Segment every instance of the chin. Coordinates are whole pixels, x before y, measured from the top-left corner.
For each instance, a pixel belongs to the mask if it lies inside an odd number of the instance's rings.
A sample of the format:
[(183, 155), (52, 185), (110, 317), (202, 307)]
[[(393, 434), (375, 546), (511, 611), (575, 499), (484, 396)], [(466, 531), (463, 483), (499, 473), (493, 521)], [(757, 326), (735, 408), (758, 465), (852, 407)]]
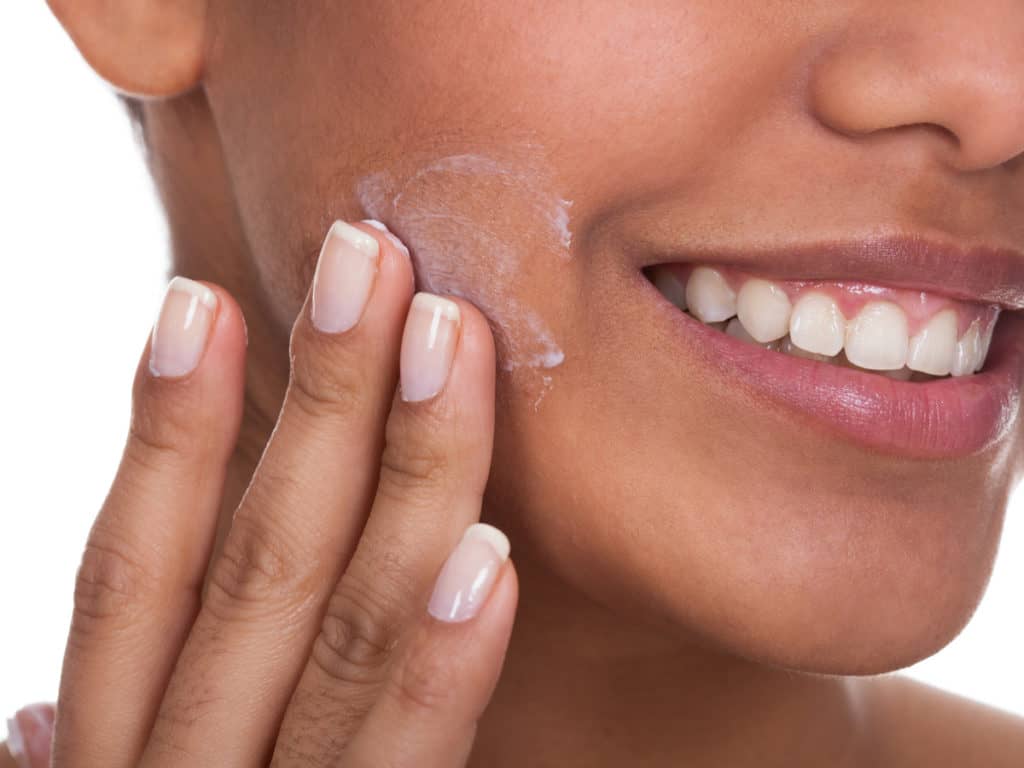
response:
[[(610, 473), (606, 462), (590, 471), (549, 465), (537, 474), (551, 481), (530, 486), (519, 533), (565, 581), (627, 620), (679, 641), (770, 666), (817, 674), (866, 675), (898, 670), (937, 652), (959, 633), (975, 611), (990, 577), (1007, 501), (1008, 483), (942, 481), (935, 471), (918, 466), (878, 465), (861, 473), (822, 470), (822, 483), (794, 483), (785, 471), (776, 480), (754, 470), (737, 470), (718, 456), (719, 472), (693, 453), (653, 451)], [(803, 463), (798, 474), (812, 474), (819, 468)]]

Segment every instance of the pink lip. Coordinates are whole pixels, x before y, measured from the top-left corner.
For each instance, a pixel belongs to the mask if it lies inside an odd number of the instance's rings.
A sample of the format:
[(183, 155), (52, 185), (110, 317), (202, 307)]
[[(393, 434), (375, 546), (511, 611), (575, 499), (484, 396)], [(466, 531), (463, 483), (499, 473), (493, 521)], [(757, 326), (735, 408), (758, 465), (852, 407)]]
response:
[(1006, 436), (1017, 424), (1024, 369), (1024, 317), (1005, 312), (998, 322), (983, 371), (969, 376), (938, 379), (930, 382), (901, 382), (874, 374), (782, 354), (740, 341), (681, 312), (662, 296), (648, 280), (642, 279), (687, 351), (723, 379), (722, 392), (737, 387), (837, 431), (853, 441), (883, 452), (918, 458), (958, 458), (981, 451)]

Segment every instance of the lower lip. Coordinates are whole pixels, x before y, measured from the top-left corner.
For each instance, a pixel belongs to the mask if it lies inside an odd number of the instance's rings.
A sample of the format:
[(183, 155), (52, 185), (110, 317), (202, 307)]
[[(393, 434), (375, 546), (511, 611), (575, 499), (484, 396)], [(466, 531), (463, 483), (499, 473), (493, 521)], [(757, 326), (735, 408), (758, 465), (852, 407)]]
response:
[(723, 379), (721, 392), (741, 386), (751, 394), (806, 417), (855, 442), (878, 451), (916, 458), (959, 458), (985, 450), (1011, 432), (1018, 419), (1024, 360), (1024, 317), (1004, 311), (997, 324), (984, 370), (971, 376), (942, 378), (927, 382), (907, 382), (767, 350), (729, 336), (676, 309), (642, 274), (641, 278), (671, 323), (683, 347)]

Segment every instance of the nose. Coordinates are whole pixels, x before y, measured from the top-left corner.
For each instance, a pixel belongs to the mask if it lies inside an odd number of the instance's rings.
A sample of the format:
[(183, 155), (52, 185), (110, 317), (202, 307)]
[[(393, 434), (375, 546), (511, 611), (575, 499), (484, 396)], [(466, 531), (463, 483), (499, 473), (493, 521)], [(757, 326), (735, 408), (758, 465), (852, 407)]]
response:
[(809, 73), (810, 104), (818, 120), (831, 129), (855, 138), (877, 137), (882, 132), (901, 132), (906, 140), (936, 154), (942, 162), (962, 172), (1002, 166), (1024, 153), (1024, 3), (1019, 0), (987, 0), (981, 3), (955, 0), (880, 0), (874, 3), (857, 3), (859, 10), (844, 21), (837, 35), (824, 44)]

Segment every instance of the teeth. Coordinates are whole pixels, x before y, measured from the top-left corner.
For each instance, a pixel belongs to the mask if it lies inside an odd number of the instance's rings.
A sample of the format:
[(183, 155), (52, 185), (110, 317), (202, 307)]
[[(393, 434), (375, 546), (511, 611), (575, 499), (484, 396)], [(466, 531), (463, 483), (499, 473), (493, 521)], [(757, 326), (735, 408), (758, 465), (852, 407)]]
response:
[(950, 309), (941, 311), (931, 318), (921, 331), (910, 340), (907, 358), (907, 367), (913, 370), (939, 376), (949, 374), (953, 366), (956, 356), (958, 319), (955, 311)]
[(987, 358), (995, 325), (998, 319), (999, 313), (1001, 310), (997, 308), (994, 316), (985, 330), (981, 335), (979, 362), (974, 370), (980, 370), (983, 366)]
[(787, 295), (782, 289), (773, 283), (762, 279), (748, 279), (741, 288), (736, 299), (736, 313), (743, 326), (754, 340), (765, 343), (780, 339), (788, 333), (792, 307)]
[(789, 355), (824, 362), (828, 362), (835, 361), (833, 357), (826, 355), (808, 351), (795, 345), (790, 337), (785, 337), (779, 345), (779, 351)]
[(907, 367), (894, 370), (887, 370), (879, 371), (880, 374), (888, 378), (900, 381), (909, 381), (914, 372)]
[(697, 267), (692, 272), (686, 286), (685, 297), (691, 313), (703, 322), (710, 323), (727, 320), (736, 314), (736, 295), (718, 271), (707, 267)]
[(972, 373), (982, 363), (981, 336), (978, 321), (975, 320), (957, 343), (955, 357), (950, 373), (954, 376), (963, 376)]
[(810, 292), (802, 295), (798, 300), (790, 318), (789, 333), (793, 345), (805, 351), (831, 357), (837, 355), (843, 348), (846, 331), (846, 322), (836, 302), (824, 294)]
[(774, 341), (765, 343), (757, 340), (748, 332), (741, 321), (738, 317), (733, 317), (727, 324), (725, 328), (725, 333), (737, 339), (769, 349), (778, 349), (779, 343)]
[(961, 338), (956, 339), (960, 318), (956, 308), (945, 308), (930, 318), (913, 338), (908, 338), (908, 319), (902, 308), (894, 301), (876, 299), (865, 304), (854, 318), (847, 321), (834, 298), (815, 290), (802, 293), (793, 305), (783, 287), (769, 280), (748, 277), (736, 293), (721, 272), (709, 267), (695, 267), (684, 284), (675, 271), (661, 266), (648, 273), (656, 287), (672, 304), (708, 325), (746, 343), (798, 357), (856, 369), (874, 371), (898, 381), (927, 382), (946, 375), (965, 376), (980, 370), (984, 365), (999, 314), (998, 307), (975, 319)]
[(661, 294), (671, 301), (677, 308), (684, 311), (687, 310), (686, 293), (685, 287), (676, 275), (670, 269), (661, 267), (653, 271), (653, 282)]
[(746, 330), (741, 321), (737, 318), (732, 318), (728, 323), (725, 329), (725, 333), (740, 340), (750, 343), (756, 343), (756, 341)]
[(906, 316), (900, 306), (888, 301), (873, 301), (866, 304), (847, 326), (845, 348), (847, 358), (857, 366), (871, 370), (895, 370), (903, 367), (906, 362), (909, 342)]

